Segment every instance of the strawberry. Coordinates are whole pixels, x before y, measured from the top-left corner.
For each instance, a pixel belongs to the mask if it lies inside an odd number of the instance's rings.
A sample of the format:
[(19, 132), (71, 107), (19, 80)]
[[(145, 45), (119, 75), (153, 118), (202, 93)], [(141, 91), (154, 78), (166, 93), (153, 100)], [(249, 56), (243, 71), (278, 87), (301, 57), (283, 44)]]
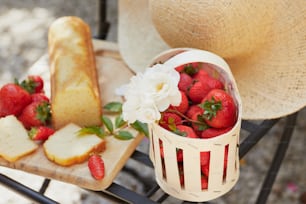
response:
[(33, 140), (43, 140), (43, 141), (48, 139), (53, 133), (54, 135), (55, 130), (49, 127), (45, 126), (40, 126), (38, 127), (32, 127), (28, 133), (30, 138)]
[(219, 89), (212, 89), (202, 101), (200, 106), (205, 110), (204, 113), (205, 120), (208, 125), (215, 128), (223, 128), (230, 127), (234, 125), (237, 119), (237, 116), (235, 103), (231, 95), (230, 95), (223, 90)]
[(232, 129), (232, 127), (227, 127), (225, 128), (208, 128), (202, 132), (201, 137), (202, 138), (211, 138), (216, 137), (225, 133), (226, 133)]
[(200, 152), (200, 162), (201, 166), (204, 165), (209, 165), (210, 157), (210, 152), (206, 152), (208, 151), (204, 152)]
[(180, 73), (182, 73), (184, 70), (184, 66), (186, 65), (183, 65), (176, 67), (175, 70)]
[(26, 106), (32, 102), (31, 96), (28, 92), (18, 85), (13, 83), (11, 83), (4, 85), (0, 90), (0, 117), (3, 117), (9, 115), (13, 115), (18, 116)]
[(209, 128), (203, 131), (202, 130), (201, 137), (202, 138), (212, 138), (218, 136), (227, 132), (230, 130), (231, 130), (232, 127), (228, 127), (224, 128)]
[(159, 144), (160, 154), (161, 158), (164, 159), (164, 153), (162, 140), (159, 140)]
[(192, 126), (194, 130), (197, 134), (198, 135), (200, 136), (202, 133), (202, 131), (206, 130), (208, 127), (208, 125), (206, 123), (204, 118), (203, 117), (203, 112), (205, 111), (201, 110), (193, 114), (191, 118), (192, 120)]
[(203, 77), (209, 76), (207, 72), (203, 69), (199, 69), (197, 73), (193, 76), (193, 79), (198, 80), (199, 80)]
[(188, 88), (192, 85), (193, 80), (192, 77), (185, 73), (180, 73), (180, 79), (178, 85), (179, 90), (184, 91), (182, 92), (187, 92)]
[(219, 80), (208, 75), (202, 75), (204, 74), (200, 75), (200, 74), (196, 76), (195, 75), (195, 79), (202, 82), (202, 83), (207, 85), (211, 89), (224, 89), (224, 84)]
[(201, 165), (201, 173), (207, 177), (209, 176), (209, 164), (205, 164), (207, 165)]
[(183, 72), (186, 73), (191, 76), (197, 73), (197, 72), (199, 68), (199, 63), (197, 62), (192, 62), (194, 63), (189, 63), (182, 65), (179, 66), (175, 68), (176, 70), (177, 71), (181, 73)]
[(105, 167), (104, 162), (101, 156), (97, 154), (94, 154), (90, 156), (88, 160), (88, 167), (92, 176), (97, 180), (100, 180), (104, 178), (105, 172)]
[(178, 148), (176, 149), (177, 161), (178, 162), (183, 162), (183, 150)]
[(209, 188), (208, 187), (208, 178), (206, 176), (202, 176), (201, 179), (201, 186), (202, 190), (205, 189)]
[(187, 111), (189, 107), (189, 103), (188, 98), (184, 92), (182, 91), (180, 91), (181, 95), (181, 101), (179, 105), (178, 106), (174, 106), (170, 105), (169, 109), (172, 110), (176, 110), (183, 114), (185, 114)]
[(190, 138), (198, 138), (198, 137), (192, 128), (188, 126), (184, 125), (178, 125), (176, 131), (174, 132), (182, 136)]
[(184, 168), (182, 163), (178, 163), (178, 170), (180, 182), (181, 187), (182, 186), (184, 186)]
[(33, 102), (26, 106), (18, 118), (23, 124), (26, 129), (30, 129), (32, 127), (46, 125), (49, 121), (51, 116), (50, 105), (48, 102), (44, 101), (40, 101), (36, 102)]
[(43, 93), (33, 93), (32, 95), (31, 93), (32, 100), (33, 102), (40, 101), (45, 101), (49, 103), (50, 101), (48, 97)]
[(192, 118), (193, 115), (198, 112), (202, 112), (203, 113), (204, 111), (201, 107), (196, 104), (195, 105), (191, 105), (190, 107), (187, 111), (186, 115), (188, 118)]
[(210, 90), (210, 87), (208, 85), (201, 83), (203, 82), (197, 81), (190, 87), (190, 89), (188, 91), (188, 95), (189, 97), (193, 103), (200, 103), (202, 100), (207, 94)]
[(44, 84), (43, 80), (40, 76), (36, 75), (29, 75), (26, 80), (23, 80), (20, 84), (21, 88), (22, 87), (30, 93), (39, 93), (43, 92)]
[(174, 113), (168, 112), (163, 112), (161, 118), (159, 122), (159, 125), (168, 130), (175, 130), (177, 125), (178, 125), (182, 124), (182, 120), (181, 117)]
[(229, 145), (227, 145), (225, 146), (224, 157), (224, 171), (226, 172), (228, 160), (228, 151)]

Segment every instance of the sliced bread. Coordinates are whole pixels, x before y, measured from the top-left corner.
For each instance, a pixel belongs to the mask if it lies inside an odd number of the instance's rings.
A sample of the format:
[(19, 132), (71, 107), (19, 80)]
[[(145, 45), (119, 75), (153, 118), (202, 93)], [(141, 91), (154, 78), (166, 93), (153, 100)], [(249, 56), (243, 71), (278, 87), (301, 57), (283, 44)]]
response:
[(13, 162), (35, 151), (38, 147), (38, 146), (34, 141), (30, 139), (26, 130), (22, 124), (21, 123), (15, 116), (11, 115), (1, 118), (0, 119), (0, 156), (4, 158), (6, 160), (10, 162)]
[(105, 150), (105, 140), (104, 140), (93, 134), (83, 135), (79, 135), (78, 131), (82, 128), (76, 124), (70, 123), (57, 131), (51, 136), (48, 139), (43, 145), (44, 151), (48, 159), (62, 166), (69, 166), (74, 164), (81, 163), (88, 159), (89, 155), (94, 152), (101, 152)]

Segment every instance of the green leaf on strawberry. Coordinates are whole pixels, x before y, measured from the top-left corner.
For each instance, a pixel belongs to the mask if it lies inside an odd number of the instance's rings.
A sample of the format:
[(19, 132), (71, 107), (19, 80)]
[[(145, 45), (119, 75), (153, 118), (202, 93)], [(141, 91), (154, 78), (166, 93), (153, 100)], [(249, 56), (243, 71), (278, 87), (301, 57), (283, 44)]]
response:
[(33, 140), (38, 140), (42, 141), (47, 140), (53, 133), (54, 135), (55, 130), (49, 127), (45, 126), (40, 126), (38, 127), (32, 127), (28, 132), (29, 137)]
[(51, 116), (51, 112), (50, 103), (45, 101), (43, 101), (37, 106), (36, 111), (36, 118), (42, 122), (44, 124), (45, 124), (50, 120)]
[(19, 83), (17, 79), (15, 79), (15, 84), (16, 84), (20, 86), (31, 94), (35, 93), (39, 93), (43, 91), (44, 84), (43, 80), (40, 76), (36, 75), (31, 75), (27, 77), (28, 78)]
[(197, 115), (197, 122), (198, 120), (197, 126), (199, 131), (202, 131), (207, 129), (208, 128), (210, 127), (206, 124), (204, 117), (203, 119), (203, 115)]
[(221, 101), (216, 101), (213, 96), (211, 100), (206, 100), (203, 104), (199, 104), (201, 105), (199, 106), (205, 110), (203, 114), (207, 120), (211, 120), (212, 118), (216, 116), (217, 112), (217, 111), (221, 110), (222, 106), (222, 105)]

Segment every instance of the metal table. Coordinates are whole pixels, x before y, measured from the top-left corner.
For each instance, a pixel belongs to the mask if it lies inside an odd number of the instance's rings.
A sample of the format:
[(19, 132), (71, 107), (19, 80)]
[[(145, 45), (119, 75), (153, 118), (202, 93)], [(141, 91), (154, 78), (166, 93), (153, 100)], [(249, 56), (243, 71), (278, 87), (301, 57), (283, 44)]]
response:
[[(298, 113), (296, 113), (286, 117), (282, 135), (279, 142), (269, 169), (266, 175), (256, 202), (256, 204), (264, 204), (267, 200), (276, 177), (285, 155), (295, 126)], [(97, 195), (114, 199), (121, 203), (161, 203), (167, 200), (170, 196), (165, 193), (159, 193), (162, 191), (156, 183), (152, 183), (149, 190), (144, 194), (137, 193), (123, 186), (113, 182), (105, 191), (99, 191), (93, 192)], [(242, 121), (242, 129), (248, 132), (247, 137), (240, 143), (239, 152), (240, 158), (243, 158), (251, 148), (255, 146), (266, 134), (280, 119), (275, 119), (271, 120), (265, 120), (257, 124), (259, 122)], [(45, 179), (39, 191), (35, 191), (0, 173), (0, 183), (5, 186), (30, 199), (39, 203), (53, 204), (57, 202), (45, 196), (44, 193), (48, 187), (48, 186), (51, 181), (50, 179)], [(153, 168), (152, 164), (147, 154), (136, 150), (132, 155), (130, 159), (138, 161), (140, 165), (144, 165), (148, 167)], [(189, 203), (191, 202), (182, 201), (182, 203)], [(155, 195), (158, 191), (158, 196)]]
[[(283, 127), (283, 131), (272, 161), (266, 174), (257, 198), (256, 204), (264, 204), (267, 200), (285, 155), (295, 126), (298, 113), (293, 114), (285, 117), (285, 123)], [(161, 203), (166, 201), (171, 197), (162, 191), (159, 187), (156, 182), (151, 183), (147, 190), (144, 194), (140, 194), (114, 182), (106, 190), (93, 192), (98, 196), (106, 197), (118, 201), (118, 203)], [(239, 151), (239, 156), (241, 160), (268, 132), (281, 118), (277, 119), (260, 121), (242, 121), (242, 129), (244, 130), (249, 134), (240, 142)], [(52, 181), (46, 178), (41, 186), (39, 191), (36, 191), (12, 179), (5, 175), (0, 174), (0, 183), (10, 189), (38, 203), (53, 204), (58, 203), (51, 198), (46, 197), (44, 194), (49, 185)], [(100, 0), (99, 10), (100, 18), (97, 38), (101, 39), (105, 39), (107, 35), (109, 24), (106, 20), (106, 0)], [(143, 165), (153, 169), (153, 166), (147, 154), (136, 150), (132, 155), (130, 159), (133, 160), (138, 161), (139, 165)], [(181, 203), (192, 203), (185, 201), (181, 201)], [(136, 171), (136, 175), (142, 173)], [(125, 166), (122, 171), (126, 170)]]

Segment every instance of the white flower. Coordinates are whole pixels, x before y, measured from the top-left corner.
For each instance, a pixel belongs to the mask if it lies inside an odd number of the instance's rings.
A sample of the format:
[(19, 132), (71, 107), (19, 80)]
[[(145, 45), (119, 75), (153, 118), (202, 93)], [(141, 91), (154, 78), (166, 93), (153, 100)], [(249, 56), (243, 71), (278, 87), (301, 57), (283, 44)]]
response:
[(146, 85), (147, 89), (146, 91), (151, 94), (151, 96), (155, 102), (156, 105), (159, 110), (159, 111), (163, 111), (167, 109), (168, 108), (170, 104), (175, 106), (179, 105), (179, 104), (181, 100), (181, 96), (178, 87), (179, 77), (180, 79), (179, 73), (174, 69), (171, 67), (159, 64), (158, 64), (151, 68), (148, 68), (144, 75), (144, 77), (146, 80)]
[(145, 123), (152, 123), (160, 119), (161, 115), (159, 111), (155, 105), (153, 99), (152, 101), (151, 97), (147, 97), (144, 95), (135, 95), (135, 97), (132, 97), (125, 101), (122, 108), (123, 112), (123, 118), (124, 120), (130, 122), (128, 123), (132, 123), (138, 120)]
[(117, 94), (123, 95), (126, 101), (125, 101), (122, 108), (123, 112), (123, 119), (127, 122), (132, 123), (138, 120), (145, 123), (152, 123), (160, 119), (161, 115), (160, 112), (164, 111), (171, 105), (177, 106), (181, 101), (181, 95), (178, 86), (179, 79), (180, 77), (178, 72), (174, 68), (167, 66), (163, 64), (156, 64), (151, 68), (147, 68), (144, 73), (138, 73), (132, 77), (129, 84), (124, 85), (117, 90)]

